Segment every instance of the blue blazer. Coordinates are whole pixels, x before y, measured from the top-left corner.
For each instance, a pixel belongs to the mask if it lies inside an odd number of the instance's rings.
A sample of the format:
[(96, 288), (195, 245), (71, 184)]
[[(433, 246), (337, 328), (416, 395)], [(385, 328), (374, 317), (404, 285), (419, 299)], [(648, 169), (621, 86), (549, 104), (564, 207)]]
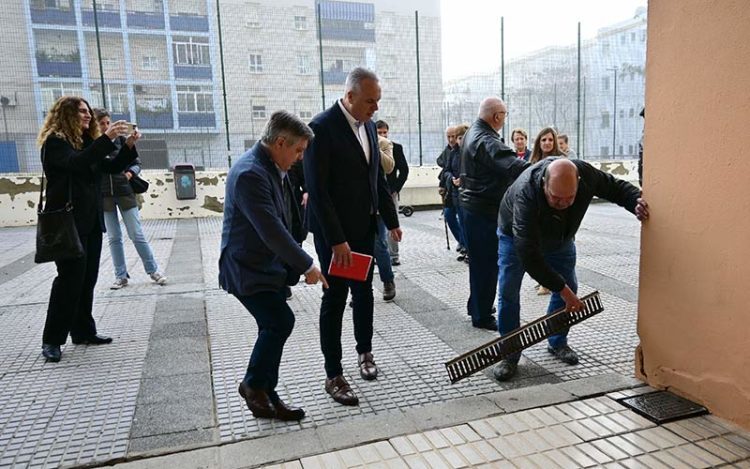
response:
[(264, 146), (259, 141), (236, 161), (227, 175), (219, 270), (219, 285), (230, 294), (249, 295), (265, 291), (277, 292), (289, 283), (297, 283), (286, 279), (299, 277), (312, 265), (312, 258), (297, 244), (290, 231), (294, 220), (286, 220), (283, 191), (280, 173)]
[(368, 164), (361, 146), (339, 106), (336, 102), (334, 105), (314, 118), (310, 125), (316, 136), (306, 150), (303, 162), (306, 187), (309, 194), (307, 216), (309, 229), (318, 237), (322, 236), (328, 246), (354, 240), (363, 240), (376, 229), (371, 220), (372, 213), (380, 213), (389, 230), (399, 227), (396, 210), (381, 165), (375, 125), (372, 121), (365, 122), (365, 126), (370, 146), (370, 163)]

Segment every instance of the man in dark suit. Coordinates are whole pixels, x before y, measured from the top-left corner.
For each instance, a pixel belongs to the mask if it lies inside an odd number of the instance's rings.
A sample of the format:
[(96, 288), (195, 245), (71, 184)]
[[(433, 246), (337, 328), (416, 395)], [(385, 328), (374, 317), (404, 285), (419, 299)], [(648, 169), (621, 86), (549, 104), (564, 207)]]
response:
[(304, 409), (290, 407), (282, 401), (275, 390), (278, 380), (278, 372), (284, 345), (294, 326), (294, 315), (286, 302), (285, 287), (296, 283), (303, 273), (307, 284), (314, 284), (320, 281), (327, 287), (326, 280), (311, 258), (298, 244), (300, 233), (292, 232), (300, 227), (299, 212), (287, 174), (294, 162), (300, 160), (313, 134), (309, 127), (295, 116), (284, 111), (273, 113), (260, 140), (237, 161), (227, 175), (219, 271), (219, 283), (222, 288), (236, 297), (254, 317), (258, 325), (258, 336), (243, 380), (238, 391), (255, 417), (299, 420), (304, 417)]
[[(344, 97), (328, 109), (314, 118), (310, 125), (316, 136), (306, 152), (304, 167), (306, 186), (309, 196), (307, 214), (321, 268), (328, 269), (331, 263), (346, 267), (352, 264), (352, 251), (372, 255), (376, 230), (376, 213), (380, 213), (393, 239), (400, 242), (401, 234), (395, 208), (381, 166), (375, 126), (371, 118), (378, 108), (381, 92), (377, 76), (369, 70), (357, 67), (347, 75)], [(325, 388), (334, 400), (345, 405), (358, 405), (358, 398), (343, 375), (341, 341), (342, 319), (349, 289), (352, 293), (354, 330), (360, 375), (365, 380), (376, 379), (378, 372), (372, 353), (373, 315), (372, 267), (365, 281), (359, 282), (331, 276), (328, 281), (330, 286), (323, 294), (320, 315), (320, 329), (321, 347), (325, 360), (326, 379)]]
[[(393, 171), (386, 176), (388, 184), (397, 212), (399, 204), (399, 195), (408, 177), (409, 171), (409, 166), (404, 155), (403, 146), (397, 142), (391, 141), (393, 145), (393, 154), (395, 165)], [(388, 240), (388, 247), (392, 265), (396, 266), (400, 265), (399, 248), (399, 243), (390, 238)], [(383, 120), (377, 120), (376, 125), (378, 135), (388, 139), (389, 130), (389, 126), (387, 122)]]

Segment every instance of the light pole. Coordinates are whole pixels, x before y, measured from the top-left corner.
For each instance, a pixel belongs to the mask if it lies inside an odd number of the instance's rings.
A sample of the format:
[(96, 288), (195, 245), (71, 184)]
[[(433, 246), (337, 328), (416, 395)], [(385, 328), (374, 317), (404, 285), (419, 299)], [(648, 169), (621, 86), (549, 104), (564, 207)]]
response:
[(613, 124), (612, 147), (612, 156), (615, 157), (616, 133), (617, 111), (617, 75), (618, 67), (613, 67), (606, 70), (613, 71), (614, 75), (613, 96)]

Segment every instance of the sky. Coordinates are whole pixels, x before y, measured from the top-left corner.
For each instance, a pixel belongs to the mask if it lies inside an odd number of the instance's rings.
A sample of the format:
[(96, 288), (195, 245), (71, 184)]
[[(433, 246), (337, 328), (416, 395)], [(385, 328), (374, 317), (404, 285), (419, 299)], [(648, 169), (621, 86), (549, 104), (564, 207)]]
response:
[(576, 44), (577, 39), (577, 22), (581, 22), (582, 39), (594, 37), (598, 29), (634, 17), (637, 7), (646, 6), (646, 0), (441, 0), (443, 81), (447, 81), (474, 74), (498, 70), (500, 65), (500, 18), (504, 16), (505, 60), (552, 45)]

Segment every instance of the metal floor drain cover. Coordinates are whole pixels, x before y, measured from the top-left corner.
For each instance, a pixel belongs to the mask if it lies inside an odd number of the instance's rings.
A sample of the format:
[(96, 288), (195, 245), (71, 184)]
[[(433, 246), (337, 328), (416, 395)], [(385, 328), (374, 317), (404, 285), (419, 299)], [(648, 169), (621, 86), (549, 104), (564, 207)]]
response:
[(621, 399), (620, 402), (624, 405), (640, 415), (658, 424), (660, 424), (704, 414), (708, 412), (706, 408), (672, 393), (665, 391), (659, 391)]

